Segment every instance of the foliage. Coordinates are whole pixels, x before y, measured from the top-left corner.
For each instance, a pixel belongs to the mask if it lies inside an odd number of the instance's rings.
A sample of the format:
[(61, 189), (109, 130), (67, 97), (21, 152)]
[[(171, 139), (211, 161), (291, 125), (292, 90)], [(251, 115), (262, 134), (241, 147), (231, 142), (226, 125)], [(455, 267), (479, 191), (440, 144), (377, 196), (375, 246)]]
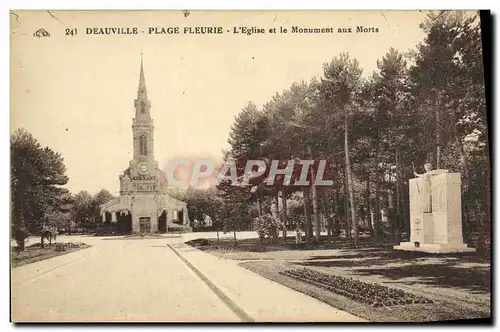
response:
[(267, 214), (263, 215), (254, 219), (254, 227), (258, 234), (261, 240), (268, 239), (273, 242), (275, 242), (279, 235), (279, 233), (284, 227), (284, 225), (279, 218)]
[(173, 224), (169, 224), (168, 227), (168, 233), (186, 233), (192, 231), (192, 228), (189, 226)]
[(45, 224), (54, 222), (57, 214), (68, 212), (68, 205), (72, 202), (67, 189), (59, 187), (66, 184), (68, 179), (65, 173), (66, 169), (61, 155), (47, 147), (43, 147), (29, 132), (21, 128), (11, 135), (11, 181), (12, 223), (13, 236), (16, 240), (20, 248), (24, 249), (24, 240), (30, 234), (40, 234)]
[(97, 223), (101, 223), (100, 210), (100, 206), (105, 203), (114, 198), (114, 197), (107, 189), (102, 189), (93, 196), (85, 190), (79, 192), (72, 197), (74, 202), (72, 210), (72, 218), (77, 222), (79, 227), (95, 227)]
[[(356, 243), (358, 228), (373, 230), (375, 237), (382, 239), (382, 228), (386, 227), (394, 235), (392, 240), (397, 242), (400, 232), (409, 231), (409, 196), (408, 180), (413, 177), (413, 170), (421, 172), (424, 163), (432, 162), (434, 166), (462, 173), (462, 188), (463, 214), (466, 233), (477, 232), (486, 235), (489, 231), (490, 164), (480, 26), (477, 15), (460, 11), (440, 11), (430, 13), (421, 25), (426, 37), (406, 55), (392, 48), (377, 62), (377, 71), (364, 76), (357, 60), (346, 54), (340, 54), (324, 64), (322, 77), (291, 84), (290, 88), (276, 94), (260, 108), (250, 102), (236, 118), (229, 136), (230, 149), (225, 153), (225, 160), (236, 160), (238, 177), (243, 176), (244, 162), (251, 159), (263, 160), (269, 168), (271, 159), (286, 161), (294, 158), (327, 160), (326, 172), (334, 179), (332, 187), (283, 187), (279, 179), (272, 187), (266, 184), (267, 174), (253, 179), (247, 186), (235, 186), (224, 181), (218, 188), (223, 201), (237, 201), (258, 206), (262, 215), (269, 214), (279, 192), (290, 202), (295, 201), (293, 209), (282, 209), (280, 217), (289, 224), (295, 224), (305, 217), (306, 231), (320, 212), (331, 220), (329, 227), (337, 228), (342, 225), (346, 234), (353, 234)], [(380, 212), (384, 207), (390, 216), (388, 225), (382, 225)]]
[[(202, 189), (190, 187), (184, 191), (170, 191), (169, 194), (173, 197), (186, 202), (189, 216), (192, 224), (191, 226), (194, 227), (193, 223), (195, 219), (200, 223), (204, 223), (205, 216), (209, 216), (212, 220), (213, 226), (216, 230), (221, 230), (221, 224), (223, 220), (222, 208), (223, 202), (220, 198), (217, 197), (217, 189), (213, 188)], [(208, 225), (203, 225), (202, 229)]]

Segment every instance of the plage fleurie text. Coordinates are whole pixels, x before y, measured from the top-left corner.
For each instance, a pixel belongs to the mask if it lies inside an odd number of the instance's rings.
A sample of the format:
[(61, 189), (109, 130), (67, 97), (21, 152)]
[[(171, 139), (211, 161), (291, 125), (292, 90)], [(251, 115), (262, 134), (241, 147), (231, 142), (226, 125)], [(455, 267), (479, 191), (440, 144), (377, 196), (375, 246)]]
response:
[(229, 28), (225, 28), (221, 26), (188, 26), (184, 27), (176, 26), (164, 26), (148, 27), (144, 29), (136, 27), (87, 27), (84, 32), (88, 35), (137, 35), (141, 34), (160, 35), (179, 35), (177, 34), (198, 35), (223, 34), (228, 33), (246, 35), (270, 34), (279, 33), (284, 34), (288, 33), (295, 34), (321, 34), (344, 33), (379, 33), (379, 28), (360, 25), (351, 27), (303, 27), (299, 26), (283, 27), (284, 26), (263, 28), (264, 27), (248, 27), (236, 26)]

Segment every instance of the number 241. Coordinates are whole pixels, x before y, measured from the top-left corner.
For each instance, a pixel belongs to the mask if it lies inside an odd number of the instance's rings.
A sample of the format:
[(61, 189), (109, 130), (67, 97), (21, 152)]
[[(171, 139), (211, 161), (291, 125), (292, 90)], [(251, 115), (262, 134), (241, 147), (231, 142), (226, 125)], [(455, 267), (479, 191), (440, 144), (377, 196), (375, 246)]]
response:
[(76, 29), (71, 29), (67, 28), (66, 30), (65, 28), (65, 35), (72, 36), (77, 35), (77, 29), (75, 28)]

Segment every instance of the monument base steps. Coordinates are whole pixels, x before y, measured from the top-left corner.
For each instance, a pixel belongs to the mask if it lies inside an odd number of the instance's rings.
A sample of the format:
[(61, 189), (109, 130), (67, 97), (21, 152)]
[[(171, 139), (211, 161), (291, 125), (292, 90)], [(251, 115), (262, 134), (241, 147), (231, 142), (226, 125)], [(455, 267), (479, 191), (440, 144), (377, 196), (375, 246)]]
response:
[(434, 253), (452, 253), (471, 252), (475, 252), (476, 250), (475, 248), (471, 248), (464, 244), (421, 244), (417, 248), (413, 242), (403, 242), (393, 247), (394, 250), (409, 251), (419, 252)]

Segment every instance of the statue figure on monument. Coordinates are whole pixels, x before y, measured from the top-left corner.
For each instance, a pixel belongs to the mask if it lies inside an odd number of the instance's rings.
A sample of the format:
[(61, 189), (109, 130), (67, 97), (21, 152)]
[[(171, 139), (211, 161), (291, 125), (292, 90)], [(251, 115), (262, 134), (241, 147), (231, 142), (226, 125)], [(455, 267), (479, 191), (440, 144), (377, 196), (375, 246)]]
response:
[(462, 226), (461, 181), (459, 172), (450, 172), (445, 169), (433, 170), (430, 162), (424, 165), (425, 172), (421, 174), (417, 173), (413, 165), (414, 178), (409, 180), (410, 207), (410, 239), (406, 242), (402, 242), (394, 247), (395, 250), (418, 251), (432, 253), (472, 252), (476, 250), (463, 243)]
[(424, 164), (425, 173), (419, 175), (414, 169), (414, 174), (418, 179), (417, 183), (417, 187), (419, 194), (420, 208), (420, 212), (425, 213), (432, 213), (432, 197), (431, 176), (435, 175), (448, 172), (448, 170), (432, 170), (432, 164), (428, 163)]

